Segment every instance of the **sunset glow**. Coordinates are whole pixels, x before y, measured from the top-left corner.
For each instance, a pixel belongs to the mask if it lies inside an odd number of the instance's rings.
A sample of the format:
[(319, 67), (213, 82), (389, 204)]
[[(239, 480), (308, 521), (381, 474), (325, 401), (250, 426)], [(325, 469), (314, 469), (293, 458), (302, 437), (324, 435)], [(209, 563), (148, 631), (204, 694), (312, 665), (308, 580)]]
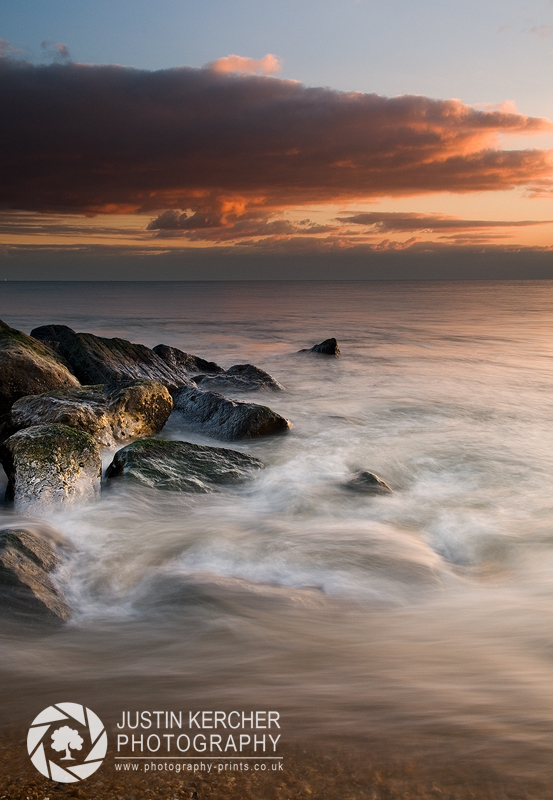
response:
[[(493, 253), (521, 251), (547, 252), (553, 248), (553, 124), (547, 115), (532, 115), (507, 96), (497, 103), (486, 102), (486, 91), (478, 102), (405, 93), (394, 96), (305, 85), (294, 77), (280, 77), (284, 61), (272, 52), (257, 58), (235, 53), (214, 58), (200, 67), (177, 67), (154, 70), (116, 65), (73, 62), (67, 44), (43, 42), (50, 63), (36, 63), (18, 46), (3, 39), (0, 94), (5, 121), (3, 128), (4, 173), (0, 189), (0, 242), (7, 257), (17, 257), (18, 248), (51, 248), (74, 248), (101, 256), (103, 248), (123, 248), (126, 253), (162, 252), (265, 253), (376, 253), (388, 250), (411, 252), (459, 251), (476, 248)], [(539, 40), (548, 38), (546, 22), (533, 27)]]

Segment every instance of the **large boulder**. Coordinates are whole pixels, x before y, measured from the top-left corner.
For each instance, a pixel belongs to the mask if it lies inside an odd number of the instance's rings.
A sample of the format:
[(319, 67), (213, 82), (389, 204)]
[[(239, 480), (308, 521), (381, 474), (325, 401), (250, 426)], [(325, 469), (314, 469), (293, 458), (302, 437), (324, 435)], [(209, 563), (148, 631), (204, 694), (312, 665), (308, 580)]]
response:
[(181, 441), (171, 441), (155, 439), (140, 439), (128, 445), (117, 452), (106, 472), (107, 479), (121, 478), (137, 483), (160, 489), (201, 493), (212, 492), (218, 485), (239, 483), (249, 478), (254, 471), (263, 467), (262, 462), (251, 456), (229, 449), (203, 446)]
[(87, 333), (77, 333), (65, 325), (47, 325), (32, 330), (32, 336), (45, 343), (69, 363), (71, 368), (82, 384), (91, 385), (110, 383), (133, 379), (148, 379), (158, 381), (171, 390), (183, 384), (192, 385), (186, 370), (169, 364), (153, 350), (141, 344), (135, 344), (120, 338), (106, 338)]
[(7, 500), (13, 500), (15, 511), (37, 515), (80, 501), (87, 502), (94, 500), (99, 495), (102, 463), (98, 445), (90, 434), (61, 424), (49, 424), (27, 428), (12, 435), (0, 446), (0, 460), (8, 477)]
[(184, 377), (183, 384), (189, 379), (189, 375), (200, 372), (210, 374), (223, 373), (223, 368), (217, 364), (187, 353), (171, 346), (161, 344), (154, 347), (153, 351), (173, 370), (175, 374)]
[(310, 348), (300, 350), (299, 353), (313, 353), (332, 356), (340, 356), (340, 351), (336, 338), (330, 338), (320, 343), (315, 345)]
[(59, 557), (51, 542), (31, 531), (18, 528), (0, 530), (0, 608), (5, 612), (30, 615), (50, 621), (63, 622), (70, 617), (71, 611), (65, 599), (49, 575), (59, 564)]
[(57, 423), (88, 432), (101, 446), (112, 447), (118, 442), (149, 435), (159, 432), (165, 424), (172, 410), (173, 402), (168, 390), (159, 382), (151, 380), (135, 380), (108, 385), (90, 386), (73, 389), (68, 389), (22, 398), (15, 403), (11, 410), (11, 424), (14, 431), (36, 425)]
[(228, 399), (217, 393), (185, 387), (181, 387), (174, 395), (174, 410), (180, 414), (186, 423), (199, 432), (218, 439), (230, 441), (263, 436), (286, 432), (292, 427), (291, 422), (265, 406)]
[(193, 376), (195, 383), (201, 386), (202, 390), (229, 391), (249, 392), (263, 390), (280, 391), (284, 388), (275, 378), (265, 371), (251, 364), (237, 364), (214, 376), (204, 375)]
[(360, 493), (378, 495), (392, 493), (392, 488), (382, 479), (373, 473), (365, 470), (356, 473), (344, 486), (350, 490), (355, 491)]
[(15, 401), (21, 397), (64, 387), (75, 387), (79, 385), (79, 381), (56, 356), (50, 349), (41, 342), (15, 329), (0, 321), (0, 415), (6, 413)]

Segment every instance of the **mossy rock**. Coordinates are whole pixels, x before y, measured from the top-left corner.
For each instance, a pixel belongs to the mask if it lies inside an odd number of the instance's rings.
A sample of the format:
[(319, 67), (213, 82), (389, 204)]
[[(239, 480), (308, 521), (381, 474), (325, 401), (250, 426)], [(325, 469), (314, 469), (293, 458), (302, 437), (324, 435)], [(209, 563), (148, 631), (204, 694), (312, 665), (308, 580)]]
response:
[(20, 429), (42, 424), (57, 423), (89, 432), (101, 446), (112, 447), (119, 442), (157, 433), (163, 428), (172, 410), (173, 402), (168, 390), (158, 381), (138, 379), (115, 384), (90, 386), (60, 390), (23, 398), (15, 403), (11, 411), (11, 426), (14, 431)]
[(106, 479), (121, 479), (159, 489), (200, 493), (213, 492), (218, 486), (240, 483), (250, 478), (254, 472), (264, 467), (262, 462), (255, 458), (235, 450), (198, 445), (181, 441), (171, 441), (147, 438), (135, 441), (118, 451), (106, 472)]
[(24, 396), (43, 393), (50, 390), (66, 387), (77, 387), (80, 383), (50, 348), (41, 342), (15, 329), (0, 320), (0, 414), (7, 412), (16, 400)]
[(88, 433), (59, 424), (31, 426), (10, 436), (0, 448), (0, 459), (8, 477), (7, 499), (12, 500), (16, 511), (36, 514), (40, 511), (48, 511), (80, 501), (90, 502), (100, 494), (101, 458), (98, 446), (93, 437)]

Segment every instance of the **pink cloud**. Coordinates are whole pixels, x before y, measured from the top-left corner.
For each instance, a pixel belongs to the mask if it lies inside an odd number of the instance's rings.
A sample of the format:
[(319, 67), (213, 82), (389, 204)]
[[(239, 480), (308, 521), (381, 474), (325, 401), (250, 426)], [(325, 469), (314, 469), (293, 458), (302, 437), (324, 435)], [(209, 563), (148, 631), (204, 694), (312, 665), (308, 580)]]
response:
[(232, 54), (218, 59), (205, 65), (205, 68), (209, 69), (217, 73), (235, 73), (245, 75), (251, 75), (262, 74), (264, 75), (277, 73), (281, 71), (281, 65), (277, 57), (272, 54), (268, 54), (260, 59), (254, 59), (237, 55)]

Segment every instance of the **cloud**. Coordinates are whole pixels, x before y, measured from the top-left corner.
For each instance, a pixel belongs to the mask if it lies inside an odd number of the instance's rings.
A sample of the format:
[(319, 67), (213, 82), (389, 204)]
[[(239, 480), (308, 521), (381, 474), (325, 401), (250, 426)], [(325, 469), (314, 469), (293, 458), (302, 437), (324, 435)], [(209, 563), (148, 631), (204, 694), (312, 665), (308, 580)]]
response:
[(486, 229), (502, 227), (508, 228), (515, 227), (524, 227), (547, 224), (551, 224), (553, 220), (509, 220), (505, 221), (489, 220), (467, 220), (441, 214), (422, 214), (414, 212), (405, 213), (399, 212), (363, 212), (338, 218), (340, 223), (357, 224), (374, 227), (378, 232), (403, 232), (427, 230), (431, 232), (460, 229), (466, 230), (473, 229)]
[(442, 192), (494, 191), (519, 187), (543, 193), (550, 190), (553, 167), (551, 153), (537, 149), (505, 150), (500, 146), (505, 134), (536, 134), (552, 130), (551, 122), (503, 109), (476, 109), (457, 100), (439, 100), (410, 95), (388, 98), (373, 94), (337, 92), (327, 88), (308, 88), (295, 82), (266, 77), (220, 73), (210, 68), (179, 68), (154, 72), (117, 66), (58, 63), (38, 66), (6, 59), (0, 63), (0, 106), (2, 110), (0, 207), (20, 210), (99, 213), (156, 212), (162, 209), (183, 209), (182, 231), (231, 224), (242, 218), (260, 218), (273, 210), (301, 204)]
[(545, 38), (553, 35), (553, 25), (541, 24), (543, 25), (535, 25), (528, 29), (528, 32), (536, 35), (541, 38)]
[(149, 223), (147, 230), (157, 230), (156, 238), (174, 238), (181, 235), (192, 241), (224, 242), (249, 238), (322, 234), (337, 230), (337, 226), (316, 224), (307, 219), (296, 222), (284, 219), (275, 219), (269, 220), (264, 217), (236, 218), (234, 214), (226, 217), (196, 213), (189, 216), (176, 210), (167, 210)]
[(281, 71), (281, 65), (278, 58), (274, 54), (269, 54), (258, 60), (231, 54), (225, 57), (222, 57), (213, 62), (206, 63), (205, 68), (217, 73), (235, 73), (245, 75), (251, 75), (262, 74), (264, 75), (277, 73)]
[(62, 43), (53, 43), (48, 40), (41, 41), (41, 48), (45, 55), (57, 63), (63, 63), (71, 61), (71, 58), (69, 50), (66, 44)]
[(192, 215), (172, 209), (168, 209), (161, 214), (155, 219), (150, 222), (147, 227), (148, 230), (161, 230), (182, 231), (209, 228), (219, 227), (223, 224), (221, 213), (208, 213), (196, 212)]
[(0, 38), (0, 58), (10, 58), (14, 59), (23, 54), (23, 51), (20, 49), (15, 47), (7, 40)]

